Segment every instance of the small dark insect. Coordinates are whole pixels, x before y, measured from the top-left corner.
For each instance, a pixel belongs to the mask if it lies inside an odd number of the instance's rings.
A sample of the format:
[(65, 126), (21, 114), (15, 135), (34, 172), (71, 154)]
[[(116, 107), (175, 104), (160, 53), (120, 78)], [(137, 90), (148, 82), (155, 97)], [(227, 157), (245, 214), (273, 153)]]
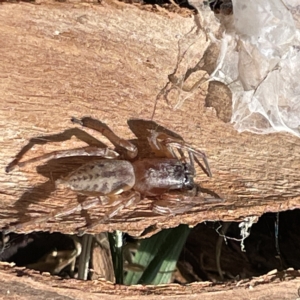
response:
[[(194, 182), (195, 170), (194, 163), (198, 164), (208, 177), (212, 175), (205, 154), (201, 151), (195, 149), (179, 138), (175, 138), (163, 132), (150, 130), (148, 134), (148, 142), (156, 157), (152, 158), (138, 158), (138, 151), (136, 146), (129, 141), (120, 138), (103, 123), (97, 120), (87, 117), (81, 119), (71, 118), (72, 122), (97, 131), (101, 133), (115, 145), (125, 151), (124, 155), (108, 148), (99, 148), (90, 146), (76, 149), (56, 151), (22, 162), (17, 158), (7, 166), (6, 171), (9, 172), (17, 166), (21, 167), (29, 163), (63, 157), (82, 156), (97, 156), (102, 158), (85, 164), (71, 173), (67, 176), (56, 181), (56, 186), (63, 186), (88, 196), (93, 196), (77, 206), (61, 211), (55, 211), (46, 217), (37, 219), (24, 223), (11, 226), (5, 231), (7, 233), (33, 223), (47, 221), (51, 218), (66, 216), (76, 211), (90, 208), (100, 203), (109, 203), (114, 206), (104, 217), (80, 230), (80, 234), (117, 215), (123, 208), (128, 207), (138, 202), (145, 196), (156, 200), (171, 201), (179, 204), (172, 208), (154, 203), (153, 210), (160, 214), (176, 214), (185, 212), (189, 209), (180, 204), (184, 197), (196, 197), (198, 193), (198, 187)], [(204, 167), (199, 160), (198, 156), (204, 161)], [(185, 157), (184, 152), (189, 156)]]

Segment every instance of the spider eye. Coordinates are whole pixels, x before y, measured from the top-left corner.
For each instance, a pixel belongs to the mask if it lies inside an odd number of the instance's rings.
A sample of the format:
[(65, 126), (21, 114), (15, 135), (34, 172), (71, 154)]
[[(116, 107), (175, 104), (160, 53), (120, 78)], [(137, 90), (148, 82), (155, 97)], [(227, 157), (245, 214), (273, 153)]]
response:
[(193, 177), (189, 175), (186, 175), (184, 181), (184, 188), (188, 190), (192, 190), (194, 188), (194, 184)]
[(193, 181), (194, 173), (194, 168), (189, 164), (184, 164), (184, 175), (185, 173), (184, 180), (184, 187), (185, 189), (190, 190), (194, 188), (194, 179)]

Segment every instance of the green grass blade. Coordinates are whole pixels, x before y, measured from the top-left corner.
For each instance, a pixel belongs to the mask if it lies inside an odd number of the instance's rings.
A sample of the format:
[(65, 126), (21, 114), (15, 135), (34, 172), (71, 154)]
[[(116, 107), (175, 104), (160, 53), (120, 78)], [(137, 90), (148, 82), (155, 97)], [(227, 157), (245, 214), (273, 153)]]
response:
[(186, 225), (181, 225), (176, 228), (164, 230), (148, 239), (142, 240), (141, 244), (132, 263), (141, 265), (145, 268), (143, 272), (135, 272), (129, 271), (125, 279), (125, 284), (129, 285), (138, 283), (145, 284), (161, 284), (170, 282), (174, 270), (175, 270), (177, 261), (191, 228)]

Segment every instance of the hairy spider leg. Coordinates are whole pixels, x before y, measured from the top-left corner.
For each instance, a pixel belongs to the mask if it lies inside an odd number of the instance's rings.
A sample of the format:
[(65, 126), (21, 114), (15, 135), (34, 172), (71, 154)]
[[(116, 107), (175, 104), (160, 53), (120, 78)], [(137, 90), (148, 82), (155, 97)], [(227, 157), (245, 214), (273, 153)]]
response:
[[(173, 149), (164, 144), (163, 141), (171, 138), (171, 136), (167, 134), (162, 132), (158, 132), (154, 130), (149, 130), (150, 134), (149, 138), (148, 136), (148, 141), (150, 146), (155, 152), (159, 151), (160, 153), (164, 155), (164, 157), (170, 158), (174, 158), (178, 159), (177, 155), (176, 154), (173, 150)], [(182, 140), (173, 138), (173, 140), (174, 140), (181, 142), (185, 142)]]
[(6, 168), (7, 173), (11, 171), (16, 167), (23, 167), (28, 164), (44, 160), (47, 161), (51, 159), (56, 159), (65, 157), (80, 156), (97, 156), (109, 159), (113, 159), (118, 157), (119, 155), (117, 152), (111, 149), (107, 148), (100, 148), (93, 146), (89, 146), (85, 147), (67, 150), (59, 150), (30, 159), (23, 162), (10, 163)]
[(6, 235), (12, 232), (14, 232), (23, 228), (30, 225), (40, 223), (45, 223), (52, 219), (60, 218), (68, 216), (76, 212), (79, 212), (83, 210), (87, 210), (96, 206), (100, 204), (114, 204), (113, 206), (103, 217), (89, 225), (83, 227), (78, 230), (78, 235), (83, 235), (87, 230), (95, 227), (100, 224), (101, 224), (119, 214), (123, 209), (128, 207), (139, 202), (141, 198), (140, 193), (133, 191), (125, 197), (121, 198), (114, 195), (108, 195), (91, 198), (86, 200), (79, 204), (69, 208), (65, 209), (58, 209), (50, 213), (45, 216), (33, 219), (27, 222), (12, 225), (2, 231), (2, 234)]
[[(140, 193), (135, 191), (131, 191), (129, 195), (120, 199), (117, 199), (120, 201), (117, 201), (117, 205), (115, 205), (100, 219), (86, 226), (82, 227), (78, 230), (78, 235), (82, 235), (86, 233), (86, 231), (95, 227), (101, 224), (117, 215), (125, 208), (127, 208), (133, 205), (138, 203), (141, 199), (141, 197)], [(114, 198), (112, 194), (111, 199), (114, 202)]]
[(77, 212), (82, 210), (86, 210), (94, 207), (100, 204), (103, 202), (102, 197), (97, 197), (90, 199), (88, 199), (77, 205), (70, 208), (64, 209), (61, 208), (51, 212), (45, 216), (37, 218), (31, 220), (26, 222), (13, 225), (10, 226), (2, 231), (4, 235), (6, 235), (12, 232), (14, 232), (23, 228), (30, 225), (34, 224), (47, 222), (51, 219), (59, 218), (71, 215), (72, 213)]
[[(180, 143), (172, 141), (166, 141), (165, 143), (170, 146), (179, 149), (183, 149), (187, 151), (193, 158), (200, 167), (206, 174), (208, 177), (212, 177), (212, 174), (206, 157), (205, 153), (199, 150), (194, 149), (193, 147), (185, 143)], [(202, 164), (199, 160), (197, 156), (198, 156), (202, 157), (205, 167)], [(192, 160), (191, 163), (192, 165)]]
[[(105, 150), (100, 149), (97, 150), (97, 147), (91, 146), (87, 147), (70, 150), (65, 150), (57, 151), (34, 158), (23, 162), (19, 162), (19, 158), (14, 159), (5, 169), (7, 173), (11, 171), (16, 167), (22, 167), (27, 164), (43, 160), (48, 160), (62, 157), (79, 156), (99, 156), (105, 158), (115, 158), (119, 156), (117, 152), (105, 147)], [(87, 117), (81, 119), (77, 119), (73, 117), (71, 120), (72, 122), (97, 131), (101, 133), (110, 140), (113, 144), (121, 147), (127, 150), (127, 154), (130, 158), (134, 158), (137, 154), (137, 149), (135, 145), (128, 141), (120, 138), (105, 124), (97, 120)]]
[(132, 158), (136, 157), (137, 153), (138, 152), (137, 147), (127, 140), (123, 139), (119, 137), (105, 124), (98, 120), (90, 118), (91, 117), (86, 117), (79, 119), (72, 117), (71, 120), (73, 123), (81, 125), (81, 126), (89, 128), (99, 132), (105, 136), (110, 142), (116, 146), (117, 146), (121, 147), (127, 150), (127, 155), (131, 158)]
[[(178, 158), (175, 153), (174, 148), (176, 148), (181, 157), (181, 160), (186, 161), (184, 154), (182, 150), (186, 150), (188, 153), (191, 167), (194, 167), (194, 160), (196, 162), (207, 176), (212, 177), (212, 175), (205, 153), (201, 151), (194, 148), (181, 139), (175, 138), (167, 134), (162, 132), (157, 132), (151, 129), (150, 134), (152, 134), (148, 138), (149, 144), (152, 149), (161, 151), (167, 155), (167, 157)], [(197, 157), (197, 155), (201, 157), (204, 160), (205, 168), (202, 164)]]
[[(200, 195), (193, 195), (183, 194), (179, 195), (175, 193), (165, 193), (167, 194), (161, 195), (160, 199), (154, 202), (153, 203), (152, 211), (158, 214), (165, 215), (175, 215), (184, 213), (190, 211), (194, 207), (199, 207), (199, 204), (208, 205), (214, 204), (219, 205), (225, 201), (221, 198), (209, 197), (204, 197)], [(208, 210), (205, 206), (202, 210)]]

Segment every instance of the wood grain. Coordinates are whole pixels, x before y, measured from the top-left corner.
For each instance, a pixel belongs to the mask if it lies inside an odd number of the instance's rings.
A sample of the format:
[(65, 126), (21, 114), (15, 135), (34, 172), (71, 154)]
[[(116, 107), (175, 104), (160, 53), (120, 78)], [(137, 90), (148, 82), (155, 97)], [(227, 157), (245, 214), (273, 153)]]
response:
[[(299, 187), (300, 145), (299, 139), (288, 134), (255, 135), (248, 133), (238, 134), (230, 124), (219, 120), (214, 109), (205, 107), (206, 84), (193, 91), (178, 110), (172, 109), (179, 101), (177, 90), (172, 90), (168, 96), (169, 105), (162, 96), (156, 103), (157, 96), (168, 82), (168, 75), (173, 73), (177, 63), (179, 42), (186, 37), (194, 25), (193, 19), (169, 13), (159, 14), (115, 2), (101, 4), (45, 2), (41, 1), (36, 5), (25, 3), (2, 3), (0, 13), (1, 24), (0, 29), (1, 52), (0, 67), (0, 112), (1, 144), (0, 159), (1, 227), (47, 214), (55, 209), (77, 204), (82, 198), (69, 190), (55, 190), (54, 180), (69, 172), (85, 160), (58, 160), (38, 165), (34, 164), (6, 174), (4, 169), (21, 149), (28, 150), (24, 155), (24, 160), (55, 150), (79, 147), (95, 141), (92, 137), (84, 134), (70, 123), (70, 117), (92, 116), (104, 122), (120, 136), (127, 139), (135, 139), (126, 122), (132, 118), (147, 120), (151, 118), (155, 104), (154, 121), (180, 135), (188, 142), (207, 153), (213, 175), (210, 179), (200, 172), (196, 180), (206, 192), (223, 198), (224, 202), (213, 205), (197, 202), (191, 211), (177, 216), (157, 216), (151, 212), (151, 201), (145, 199), (136, 207), (126, 210), (119, 216), (95, 228), (94, 232), (119, 229), (138, 236), (147, 228), (149, 236), (162, 228), (174, 227), (181, 223), (195, 225), (200, 222), (210, 220), (238, 221), (248, 216), (259, 216), (266, 212), (276, 212), (300, 207)], [(172, 285), (158, 287), (144, 286), (123, 287), (100, 281), (80, 282), (73, 280), (63, 280), (18, 268), (12, 268), (3, 264), (1, 268), (0, 298), (5, 298), (10, 295), (17, 299), (53, 298), (60, 299), (98, 298), (109, 299), (120, 293), (124, 299), (157, 299), (162, 297), (177, 299), (220, 299), (296, 299), (299, 285), (299, 273), (294, 271), (266, 275), (255, 279), (218, 285), (206, 282), (184, 286)], [(59, 220), (28, 226), (19, 231), (47, 230), (70, 233), (90, 220), (100, 218), (105, 212), (107, 207), (100, 207), (87, 212), (78, 213)], [(198, 54), (184, 59), (200, 61), (207, 45), (204, 34), (200, 34), (196, 41)], [(106, 141), (97, 135), (102, 142)]]
[[(40, 6), (26, 3), (11, 4), (3, 3), (0, 12), (1, 23), (0, 34), (2, 54), (0, 62), (1, 74), (0, 88), (1, 92), (0, 112), (1, 141), (0, 177), (1, 207), (0, 227), (47, 214), (57, 208), (77, 204), (82, 198), (69, 190), (55, 190), (54, 180), (72, 170), (81, 160), (60, 160), (38, 165), (34, 164), (6, 174), (4, 169), (19, 151), (33, 138), (29, 151), (24, 154), (24, 160), (54, 150), (74, 148), (86, 145), (82, 138), (82, 132), (71, 124), (70, 117), (92, 116), (104, 122), (122, 138), (135, 139), (126, 122), (132, 118), (150, 120), (157, 96), (168, 81), (168, 75), (173, 73), (177, 63), (178, 43), (194, 26), (193, 18), (184, 18), (174, 14), (161, 15), (124, 5), (112, 6), (106, 3), (99, 5), (80, 3), (68, 3), (40, 2)], [(190, 212), (172, 217), (155, 215), (151, 211), (151, 201), (145, 199), (136, 207), (125, 210), (123, 214), (94, 229), (98, 232), (117, 229), (138, 235), (146, 229), (152, 234), (162, 228), (174, 227), (181, 223), (193, 225), (206, 220), (238, 221), (248, 216), (259, 216), (264, 213), (300, 208), (299, 181), (299, 139), (289, 134), (256, 135), (249, 133), (238, 134), (229, 123), (225, 123), (218, 118), (214, 109), (205, 107), (206, 83), (191, 93), (179, 110), (171, 108), (179, 101), (175, 90), (171, 91), (168, 104), (163, 97), (158, 99), (153, 121), (180, 135), (188, 142), (207, 153), (213, 175), (211, 179), (199, 172), (196, 180), (206, 192), (224, 199), (223, 203), (211, 205), (198, 202)], [(70, 233), (90, 220), (99, 218), (108, 208), (100, 207), (87, 212), (78, 213), (59, 220), (28, 226), (19, 231), (46, 230)], [(195, 59), (200, 60), (207, 44), (204, 35), (200, 34), (197, 41), (199, 52)], [(84, 141), (96, 142), (89, 136)]]
[(117, 295), (125, 299), (144, 299), (151, 300), (164, 298), (167, 299), (203, 299), (207, 300), (230, 299), (236, 300), (239, 299), (273, 299), (277, 300), (286, 299), (297, 299), (298, 295), (299, 282), (299, 272), (290, 270), (283, 272), (279, 272), (273, 271), (265, 275), (251, 279), (241, 280), (237, 282), (228, 282), (219, 284), (208, 282), (201, 282), (184, 285), (175, 284), (156, 286), (144, 286), (140, 285), (132, 286), (122, 286), (99, 280), (95, 281), (62, 280), (46, 274), (41, 275), (34, 271), (17, 268), (12, 268), (7, 265), (0, 265), (1, 280), (0, 287), (0, 299), (6, 299), (10, 296), (14, 299), (69, 299), (115, 299)]

